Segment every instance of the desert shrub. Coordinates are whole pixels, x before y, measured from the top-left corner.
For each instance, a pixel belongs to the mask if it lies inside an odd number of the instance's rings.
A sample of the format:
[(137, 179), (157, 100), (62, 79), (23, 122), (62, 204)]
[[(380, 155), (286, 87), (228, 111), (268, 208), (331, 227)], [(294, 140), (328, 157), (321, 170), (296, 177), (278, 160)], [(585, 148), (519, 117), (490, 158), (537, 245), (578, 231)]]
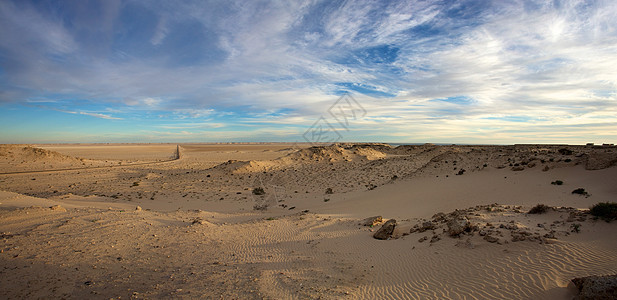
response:
[(594, 205), (590, 208), (590, 214), (597, 217), (601, 218), (607, 221), (607, 222), (617, 218), (617, 203), (613, 202), (605, 202), (601, 203), (598, 203)]
[(252, 193), (255, 195), (265, 195), (265, 192), (263, 188), (261, 187), (257, 187), (253, 189)]
[(549, 206), (542, 204), (538, 204), (530, 209), (529, 214), (542, 214), (548, 212), (548, 211), (550, 208)]
[(585, 191), (585, 189), (583, 188), (578, 188), (574, 190), (573, 189), (572, 194), (587, 195), (589, 194)]
[(557, 180), (550, 183), (553, 185), (563, 185), (563, 181), (561, 180)]

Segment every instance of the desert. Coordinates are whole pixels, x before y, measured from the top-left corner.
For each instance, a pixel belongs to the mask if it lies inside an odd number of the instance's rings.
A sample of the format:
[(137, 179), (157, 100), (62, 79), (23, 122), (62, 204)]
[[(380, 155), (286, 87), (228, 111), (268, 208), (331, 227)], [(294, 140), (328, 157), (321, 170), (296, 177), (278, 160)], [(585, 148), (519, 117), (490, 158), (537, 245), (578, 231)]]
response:
[[(533, 145), (490, 146), (474, 145), (303, 144), (257, 143), (253, 144), (132, 144), (2, 145), (0, 174), (1, 296), (7, 299), (42, 298), (115, 298), (150, 299), (154, 298), (265, 299), (445, 299), (473, 298), (480, 299), (571, 299), (579, 294), (571, 279), (615, 274), (617, 270), (616, 223), (590, 215), (589, 208), (598, 203), (613, 202), (617, 193), (617, 148), (609, 146)], [(542, 203), (542, 213), (530, 213)]]
[(256, 0), (63, 0), (0, 0), (0, 299), (401, 299), (524, 299), (617, 300), (617, 18), (617, 0), (545, 0), (492, 1), (482, 0)]

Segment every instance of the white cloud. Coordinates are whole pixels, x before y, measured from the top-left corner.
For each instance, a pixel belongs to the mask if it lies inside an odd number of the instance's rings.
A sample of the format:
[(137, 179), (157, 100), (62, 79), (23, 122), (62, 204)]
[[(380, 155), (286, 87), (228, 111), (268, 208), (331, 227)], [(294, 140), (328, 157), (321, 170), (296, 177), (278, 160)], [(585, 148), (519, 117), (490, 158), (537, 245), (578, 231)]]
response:
[(71, 113), (75, 113), (94, 117), (99, 118), (111, 120), (121, 120), (122, 118), (113, 117), (111, 116), (99, 113), (83, 112), (68, 112)]

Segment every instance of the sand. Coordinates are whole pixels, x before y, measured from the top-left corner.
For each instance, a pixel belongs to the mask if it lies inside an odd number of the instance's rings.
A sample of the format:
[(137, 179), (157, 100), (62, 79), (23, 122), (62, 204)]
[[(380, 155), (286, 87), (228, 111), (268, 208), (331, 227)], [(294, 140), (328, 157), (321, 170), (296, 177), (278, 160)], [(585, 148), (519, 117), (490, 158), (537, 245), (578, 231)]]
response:
[[(0, 298), (93, 298), (342, 299), (460, 299), (571, 299), (577, 292), (569, 280), (580, 276), (617, 274), (617, 222), (596, 220), (585, 212), (594, 203), (614, 201), (617, 194), (617, 149), (609, 147), (527, 145), (505, 146), (441, 146), (427, 145), (394, 147), (380, 144), (338, 145), (317, 147), (301, 144), (203, 144), (179, 145), (180, 157), (175, 144), (86, 145), (6, 145), (0, 147)], [(382, 226), (360, 226), (360, 220), (377, 215), (398, 221), (391, 239), (377, 241), (372, 235)], [(464, 218), (475, 229), (450, 237), (448, 221), (439, 217)], [(555, 207), (544, 214), (527, 214), (530, 208), (540, 203)], [(570, 193), (576, 188), (586, 188), (587, 196)], [(255, 187), (262, 187), (264, 195), (254, 195)], [(419, 230), (432, 221), (430, 230)], [(550, 184), (561, 179), (564, 185)]]

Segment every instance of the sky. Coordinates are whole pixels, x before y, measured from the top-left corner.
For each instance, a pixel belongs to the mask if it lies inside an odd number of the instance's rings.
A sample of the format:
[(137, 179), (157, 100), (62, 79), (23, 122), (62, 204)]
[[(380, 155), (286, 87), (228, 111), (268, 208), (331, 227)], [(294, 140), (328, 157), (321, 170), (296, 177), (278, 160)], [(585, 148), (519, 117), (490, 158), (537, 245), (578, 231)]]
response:
[(94, 0), (57, 1), (0, 0), (0, 143), (149, 142), (355, 142), (497, 144), (532, 143), (617, 143), (617, 0), (565, 1), (514, 0), (366, 1), (248, 1)]

